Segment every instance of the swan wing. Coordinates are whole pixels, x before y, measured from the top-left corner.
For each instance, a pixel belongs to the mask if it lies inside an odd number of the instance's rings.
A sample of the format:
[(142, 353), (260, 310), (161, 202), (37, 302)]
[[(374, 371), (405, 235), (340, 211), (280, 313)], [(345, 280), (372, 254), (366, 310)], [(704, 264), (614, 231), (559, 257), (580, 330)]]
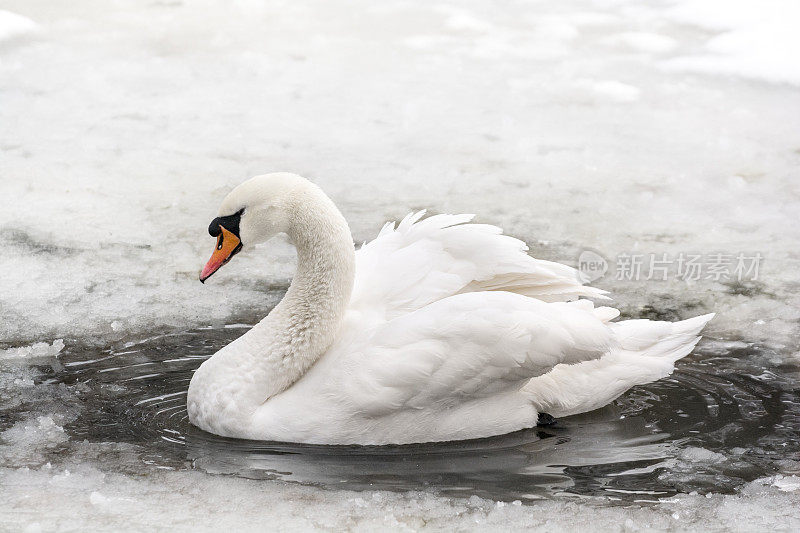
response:
[(583, 285), (579, 271), (565, 265), (533, 258), (527, 254), (528, 246), (522, 241), (503, 234), (501, 228), (491, 225), (470, 223), (474, 215), (436, 215), (423, 219), (424, 211), (407, 215), (396, 227), (394, 223), (386, 224), (375, 240), (364, 244), (356, 254), (356, 275), (350, 308), (380, 311), (387, 320), (420, 309), (433, 302), (459, 293), (490, 291), (514, 292), (549, 302), (574, 300), (580, 296), (602, 297), (605, 291)]
[(340, 383), (329, 383), (334, 389), (344, 391), (354, 411), (370, 416), (379, 416), (402, 410), (447, 408), (494, 395), (517, 391), (532, 378), (546, 373), (560, 363), (570, 364), (600, 358), (615, 342), (611, 329), (604, 321), (608, 315), (602, 307), (596, 311), (588, 300), (568, 303), (546, 303), (509, 292), (473, 292), (445, 298), (373, 328), (368, 335), (340, 347), (343, 357), (338, 358)]

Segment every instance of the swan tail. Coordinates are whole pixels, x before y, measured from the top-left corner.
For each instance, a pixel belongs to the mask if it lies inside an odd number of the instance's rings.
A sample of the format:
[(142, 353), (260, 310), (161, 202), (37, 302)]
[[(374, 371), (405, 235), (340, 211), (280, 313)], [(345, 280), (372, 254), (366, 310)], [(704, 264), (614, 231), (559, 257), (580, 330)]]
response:
[(545, 412), (556, 417), (563, 417), (590, 411), (601, 407), (613, 401), (635, 385), (647, 384), (667, 376), (673, 372), (675, 362), (690, 353), (700, 339), (700, 331), (714, 317), (713, 313), (674, 323), (645, 320), (632, 320), (609, 324), (617, 337), (618, 347), (601, 358), (572, 365), (559, 364), (548, 373), (530, 380), (522, 389), (540, 413)]

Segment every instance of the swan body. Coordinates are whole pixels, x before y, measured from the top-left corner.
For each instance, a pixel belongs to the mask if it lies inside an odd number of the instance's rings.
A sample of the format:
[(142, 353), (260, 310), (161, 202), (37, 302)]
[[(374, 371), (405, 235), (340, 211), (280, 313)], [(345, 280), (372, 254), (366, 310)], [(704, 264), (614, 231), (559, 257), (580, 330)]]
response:
[(217, 249), (201, 275), (203, 281), (237, 252), (285, 232), (298, 250), (298, 270), (283, 300), (259, 324), (203, 362), (191, 380), (187, 400), (190, 422), (207, 431), (228, 437), (323, 444), (395, 444), (466, 439), (497, 435), (535, 426), (540, 412), (559, 417), (592, 410), (607, 404), (633, 386), (669, 376), (677, 360), (689, 353), (698, 341), (700, 331), (713, 314), (673, 323), (638, 320), (611, 322), (620, 312), (578, 297), (605, 298), (604, 291), (583, 285), (575, 269), (530, 257), (525, 244), (493, 226), (470, 223), (472, 215), (408, 215), (398, 226), (386, 224), (376, 239), (355, 250), (347, 223), (330, 199), (317, 186), (294, 174), (279, 173), (255, 177), (234, 189), (224, 200), (209, 232), (219, 237)]

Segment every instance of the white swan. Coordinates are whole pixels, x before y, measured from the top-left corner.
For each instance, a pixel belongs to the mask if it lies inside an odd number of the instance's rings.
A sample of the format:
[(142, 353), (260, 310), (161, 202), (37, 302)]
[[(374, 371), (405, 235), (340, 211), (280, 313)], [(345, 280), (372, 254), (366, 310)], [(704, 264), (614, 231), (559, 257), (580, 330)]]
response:
[(298, 270), (284, 298), (262, 321), (202, 364), (191, 379), (187, 400), (190, 422), (209, 432), (237, 438), (331, 444), (395, 444), (485, 437), (536, 426), (540, 412), (562, 417), (607, 405), (632, 386), (650, 382), (671, 374), (674, 362), (691, 352), (711, 314), (675, 323), (634, 320), (610, 323), (620, 312), (576, 297), (602, 297), (603, 291), (582, 285), (574, 268), (528, 257), (525, 244), (488, 225), (470, 224), (471, 215), (436, 215), (422, 220), (422, 213), (407, 216), (397, 227), (387, 223), (376, 239), (355, 251), (348, 225), (331, 200), (315, 185), (294, 174), (278, 173), (251, 178), (228, 194), (208, 230), (219, 242), (200, 279), (204, 281), (244, 246), (248, 248), (284, 232), (297, 248)]

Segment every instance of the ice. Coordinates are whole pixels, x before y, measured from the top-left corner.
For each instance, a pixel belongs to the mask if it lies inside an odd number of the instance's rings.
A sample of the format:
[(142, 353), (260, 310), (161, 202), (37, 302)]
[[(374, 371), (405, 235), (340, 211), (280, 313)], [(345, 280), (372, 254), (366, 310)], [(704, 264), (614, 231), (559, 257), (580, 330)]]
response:
[(624, 32), (609, 37), (604, 40), (604, 43), (614, 46), (623, 46), (635, 51), (657, 54), (667, 53), (675, 49), (677, 45), (677, 41), (675, 39), (655, 33), (647, 32)]
[(622, 103), (627, 102), (632, 102), (638, 100), (640, 93), (640, 89), (632, 85), (613, 80), (607, 80), (605, 81), (599, 81), (592, 84), (592, 89), (598, 94), (607, 97), (609, 100)]
[(702, 463), (718, 463), (725, 460), (725, 456), (719, 453), (709, 450), (697, 447), (687, 447), (680, 453), (680, 457), (683, 461)]
[(30, 359), (39, 358), (56, 357), (65, 346), (63, 339), (57, 339), (51, 344), (44, 342), (40, 342), (27, 346), (18, 347), (5, 350), (0, 350), (0, 359), (16, 359), (23, 358)]
[(67, 439), (63, 428), (55, 423), (52, 417), (48, 416), (40, 416), (34, 421), (28, 421), (20, 422), (0, 434), (0, 438), (6, 443), (12, 445), (24, 445), (29, 448), (39, 446), (51, 446), (63, 442)]
[[(604, 499), (554, 499), (521, 506), (419, 493), (349, 492), (152, 469), (135, 476), (105, 464), (111, 447), (142, 469), (134, 451), (113, 443), (85, 445), (64, 438), (81, 402), (78, 389), (43, 381), (30, 365), (56, 365), (64, 347), (134, 342), (157, 332), (233, 322), (253, 323), (274, 304), (292, 273), (294, 255), (284, 240), (241, 254), (204, 286), (196, 278), (214, 243), (205, 230), (225, 192), (249, 176), (282, 169), (305, 174), (326, 189), (349, 220), (357, 243), (373, 237), (384, 223), (421, 207), (436, 212), (471, 212), (527, 241), (536, 256), (574, 264), (587, 248), (609, 259), (620, 253), (761, 252), (766, 257), (757, 282), (615, 280), (613, 269), (597, 282), (628, 315), (679, 317), (718, 312), (706, 333), (720, 349), (765, 346), (765, 373), (800, 359), (798, 290), (800, 119), (797, 5), (796, 1), (732, 2), (719, 0), (522, 3), (500, 7), (487, 0), (459, 2), (260, 2), (36, 2), (7, 0), (0, 11), (0, 216), (4, 252), (0, 257), (0, 408), (25, 405), (31, 417), (1, 421), (0, 529), (161, 529), (169, 522), (176, 530), (259, 529), (279, 521), (288, 529), (433, 529), (719, 530), (798, 529), (796, 476), (751, 482), (734, 495), (686, 495), (655, 504), (612, 506)], [(717, 463), (717, 452), (691, 447), (678, 456), (680, 476)], [(63, 463), (46, 468), (48, 451), (64, 446)]]
[(39, 416), (34, 419), (25, 420), (17, 423), (4, 431), (0, 432), (0, 465), (4, 466), (43, 462), (42, 452), (55, 447), (69, 439), (62, 426), (58, 425), (51, 416)]
[(9, 429), (0, 433), (0, 437), (6, 444), (14, 446), (23, 446), (29, 449), (41, 446), (44, 447), (51, 447), (67, 440), (63, 427), (56, 424), (51, 416), (39, 416), (34, 420), (30, 420), (17, 423)]
[(710, 73), (735, 74), (759, 80), (800, 85), (800, 66), (796, 60), (796, 50), (800, 48), (800, 37), (796, 32), (797, 22), (800, 18), (800, 4), (778, 0), (770, 0), (755, 2), (728, 2), (724, 0), (701, 0), (695, 1), (679, 2), (670, 12), (676, 20), (689, 23), (714, 32), (706, 42), (704, 52), (675, 58), (667, 63), (672, 68)]
[(45, 467), (38, 469), (0, 469), (0, 483), (9, 489), (0, 493), (0, 509), (14, 509), (11, 513), (0, 510), (0, 528), (16, 530), (35, 522), (45, 531), (68, 527), (72, 530), (129, 530), (162, 529), (167, 523), (173, 531), (215, 531), (221, 528), (240, 531), (263, 531), (265, 524), (280, 524), (282, 531), (335, 530), (369, 531), (380, 530), (413, 531), (473, 530), (477, 531), (520, 530), (546, 531), (563, 530), (589, 531), (708, 530), (743, 531), (770, 529), (789, 531), (800, 528), (800, 519), (789, 511), (800, 504), (800, 492), (787, 492), (760, 480), (748, 484), (740, 494), (723, 496), (682, 496), (653, 504), (609, 506), (606, 499), (553, 501), (543, 500), (531, 505), (507, 505), (475, 497), (464, 499), (444, 497), (422, 492), (399, 493), (377, 492), (321, 491), (312, 487), (275, 482), (268, 483), (228, 477), (211, 477), (195, 472), (158, 471), (146, 477), (128, 477), (84, 467), (66, 471)]
[[(759, 251), (766, 255), (759, 284), (738, 287), (712, 281), (615, 283), (612, 270), (599, 284), (613, 291), (627, 313), (690, 299), (698, 312), (717, 311), (712, 333), (790, 344), (800, 306), (793, 282), (800, 235), (792, 222), (799, 207), (796, 168), (800, 114), (793, 90), (768, 84), (774, 75), (732, 71), (766, 83), (714, 76), (738, 58), (737, 51), (710, 54), (708, 46), (715, 38), (762, 28), (761, 38), (748, 45), (747, 55), (772, 61), (794, 4), (771, 2), (767, 8), (690, 1), (643, 7), (634, 2), (517, 6), (518, 12), (494, 9), (487, 1), (433, 5), (390, 2), (343, 10), (315, 1), (279, 6), (242, 1), (230, 8), (167, 3), (123, 3), (104, 11), (78, 2), (76, 10), (12, 1), (6, 11), (36, 22), (41, 37), (0, 50), (0, 123), (14, 125), (0, 131), (3, 160), (0, 221), (9, 251), (0, 261), (9, 290), (0, 294), (2, 309), (16, 319), (0, 322), (0, 338), (8, 349), (58, 337), (100, 344), (158, 329), (176, 329), (234, 319), (253, 321), (274, 303), (279, 291), (292, 273), (293, 251), (283, 242), (242, 254), (204, 287), (196, 278), (213, 245), (204, 231), (225, 192), (248, 176), (274, 170), (293, 170), (317, 180), (343, 209), (358, 242), (373, 237), (385, 219), (397, 219), (413, 208), (471, 212), (530, 242), (538, 256), (572, 263), (586, 246), (609, 258), (622, 252)], [(675, 70), (698, 58), (712, 66), (704, 77), (689, 77)]]
[(0, 46), (5, 42), (12, 41), (23, 36), (34, 34), (39, 30), (39, 26), (31, 19), (21, 15), (5, 10), (0, 9)]
[(756, 483), (768, 486), (775, 487), (784, 492), (792, 492), (800, 490), (800, 477), (793, 475), (785, 476), (781, 474), (777, 474), (777, 475), (759, 479), (754, 482)]

